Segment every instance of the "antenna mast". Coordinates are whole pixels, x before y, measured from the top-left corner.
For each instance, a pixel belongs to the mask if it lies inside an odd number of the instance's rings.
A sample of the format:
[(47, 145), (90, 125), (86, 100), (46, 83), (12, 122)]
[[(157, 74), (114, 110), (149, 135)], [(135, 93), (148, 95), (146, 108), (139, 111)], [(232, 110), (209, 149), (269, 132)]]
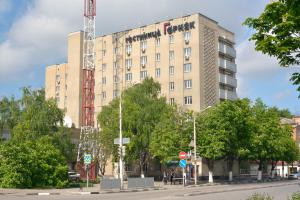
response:
[(94, 93), (95, 79), (94, 75), (95, 69), (95, 29), (96, 7), (96, 0), (84, 0), (84, 22), (83, 53), (82, 79), (81, 90), (82, 88), (81, 105), (81, 129), (77, 160), (79, 163), (82, 152), (86, 153), (90, 153), (94, 154), (95, 147), (95, 141), (93, 137), (94, 130)]

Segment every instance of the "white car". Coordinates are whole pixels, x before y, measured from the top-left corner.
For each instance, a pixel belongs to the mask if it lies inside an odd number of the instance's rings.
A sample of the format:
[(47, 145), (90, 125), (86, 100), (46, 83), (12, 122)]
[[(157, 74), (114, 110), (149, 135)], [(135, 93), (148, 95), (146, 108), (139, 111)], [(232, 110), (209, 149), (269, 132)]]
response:
[(299, 179), (300, 177), (300, 173), (299, 172), (295, 172), (290, 174), (289, 173), (288, 179)]
[(79, 181), (80, 177), (80, 174), (75, 172), (68, 172), (68, 179), (71, 181)]

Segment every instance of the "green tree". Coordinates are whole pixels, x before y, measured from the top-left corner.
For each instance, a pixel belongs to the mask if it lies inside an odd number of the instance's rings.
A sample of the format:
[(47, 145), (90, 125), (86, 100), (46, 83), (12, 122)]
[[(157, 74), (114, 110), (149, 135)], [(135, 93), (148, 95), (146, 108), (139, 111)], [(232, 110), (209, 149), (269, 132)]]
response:
[(170, 106), (168, 111), (162, 113), (160, 122), (156, 125), (152, 135), (150, 147), (150, 151), (154, 157), (158, 158), (162, 164), (166, 164), (169, 161), (178, 160), (178, 155), (180, 151), (185, 151), (186, 153), (189, 149), (189, 145), (191, 141), (193, 134), (193, 130), (192, 113), (177, 109), (177, 107), (172, 107)]
[(12, 138), (8, 142), (1, 145), (0, 150), (0, 187), (41, 187), (50, 186), (63, 187), (67, 182), (67, 172), (66, 157), (68, 161), (74, 159), (74, 146), (71, 142), (68, 131), (62, 125), (64, 113), (57, 106), (55, 100), (45, 100), (45, 95), (44, 90), (32, 90), (29, 88), (23, 88), (23, 95), (21, 100), (5, 100), (6, 105), (1, 107), (1, 114), (6, 113), (5, 123), (12, 133)]
[(45, 100), (45, 94), (44, 90), (32, 90), (28, 88), (23, 88), (23, 95), (21, 100), (21, 104), (23, 108), (21, 117), (18, 123), (14, 128), (12, 134), (13, 132), (13, 139), (34, 139), (39, 137), (45, 135), (53, 134), (59, 130), (63, 123), (64, 114), (62, 110), (58, 108), (56, 103), (54, 99)]
[(224, 157), (227, 161), (229, 172), (229, 180), (232, 181), (232, 173), (234, 160), (247, 159), (250, 151), (249, 144), (249, 140), (251, 137), (253, 126), (252, 118), (250, 110), (251, 110), (250, 103), (249, 99), (241, 99), (243, 100), (229, 101), (225, 101), (219, 104), (216, 108), (219, 110), (218, 121), (223, 125), (218, 128), (225, 131), (225, 157)]
[[(256, 50), (260, 51), (265, 54), (272, 56), (274, 56), (278, 59), (281, 66), (298, 65), (300, 64), (300, 0), (277, 0), (279, 1), (274, 1), (267, 5), (263, 13), (257, 18), (247, 18), (244, 24), (256, 30), (256, 34), (255, 32), (250, 39), (251, 40), (255, 41)], [(300, 85), (300, 73), (294, 73), (291, 79), (295, 85)], [(300, 92), (300, 87), (298, 87), (298, 91)]]
[(11, 141), (0, 146), (0, 187), (9, 188), (24, 188), (52, 186), (62, 186), (67, 184), (67, 168), (64, 157), (61, 154), (58, 149), (57, 149), (51, 144), (51, 140), (46, 136), (33, 141), (28, 140), (26, 141), (22, 141), (18, 143), (15, 143)]
[(2, 138), (2, 134), (4, 129), (6, 129), (11, 132), (13, 129), (17, 124), (20, 119), (21, 113), (20, 102), (13, 97), (7, 98), (8, 97), (4, 97), (4, 98), (0, 100), (0, 138)]
[(197, 123), (197, 150), (199, 153), (205, 160), (208, 166), (209, 172), (209, 183), (213, 182), (213, 175), (214, 161), (219, 160), (225, 158), (226, 154), (225, 152), (226, 146), (226, 134), (227, 136), (226, 129), (227, 125), (223, 124), (219, 121), (220, 117), (223, 113), (219, 113), (218, 105), (209, 109), (205, 111), (198, 115), (196, 119)]
[(230, 101), (226, 101), (222, 102), (211, 109), (208, 109), (204, 114), (200, 113), (197, 119), (198, 147), (200, 151), (200, 155), (205, 158), (207, 161), (211, 176), (209, 180), (213, 181), (212, 177), (213, 165), (214, 160), (218, 160), (223, 159), (227, 160), (229, 172), (229, 179), (232, 180), (232, 169), (234, 160), (247, 158), (249, 154), (249, 140), (251, 136), (252, 128), (252, 124), (250, 108), (250, 103), (248, 99), (242, 99), (244, 100)]
[[(165, 98), (159, 97), (160, 89), (160, 85), (151, 78), (146, 78), (141, 84), (137, 84), (124, 91), (122, 95), (122, 119), (122, 129), (124, 137), (130, 137), (130, 142), (127, 147), (125, 160), (132, 162), (138, 162), (142, 177), (144, 174), (144, 169), (146, 169), (151, 157), (149, 149), (151, 141), (151, 136), (156, 124), (161, 120), (161, 114), (168, 108)], [(118, 117), (119, 109), (119, 99), (114, 99), (108, 106), (104, 106), (102, 111), (98, 117), (101, 127), (106, 133), (111, 132), (114, 136), (118, 137), (119, 129), (119, 115)]]
[(280, 124), (280, 120), (279, 113), (276, 109), (272, 108), (268, 108), (260, 99), (257, 99), (252, 109), (254, 120), (255, 127), (250, 141), (251, 147), (251, 151), (250, 158), (253, 160), (257, 160), (259, 166), (258, 169), (258, 180), (261, 180), (261, 176), (262, 166), (263, 162), (270, 161), (272, 162), (272, 171), (273, 171), (278, 161), (281, 160), (289, 162), (296, 160), (297, 158), (298, 151), (295, 147), (295, 143), (291, 137), (291, 129), (289, 126)]

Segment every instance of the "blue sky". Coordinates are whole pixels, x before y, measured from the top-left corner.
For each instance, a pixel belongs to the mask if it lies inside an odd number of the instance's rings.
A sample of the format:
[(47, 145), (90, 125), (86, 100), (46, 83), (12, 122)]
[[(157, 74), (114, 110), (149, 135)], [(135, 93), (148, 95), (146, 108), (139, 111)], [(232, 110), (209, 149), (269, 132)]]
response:
[[(299, 70), (299, 66), (285, 69), (279, 67), (275, 59), (254, 51), (254, 45), (247, 40), (253, 31), (241, 25), (245, 18), (251, 16), (258, 16), (263, 10), (268, 0), (186, 0), (97, 0), (97, 35), (109, 33), (143, 25), (157, 21), (193, 13), (199, 12), (217, 21), (221, 25), (235, 33), (237, 54), (238, 74), (237, 72), (239, 98), (247, 97), (253, 100), (259, 97), (269, 106), (277, 106), (281, 108), (288, 108), (293, 113), (300, 115), (300, 101), (297, 97), (296, 87), (292, 86), (289, 78), (292, 73)], [(34, 88), (44, 87), (45, 66), (66, 61), (67, 33), (82, 29), (83, 23), (82, 15), (83, 0), (0, 0), (0, 96), (20, 96), (20, 88), (24, 86), (30, 86)]]

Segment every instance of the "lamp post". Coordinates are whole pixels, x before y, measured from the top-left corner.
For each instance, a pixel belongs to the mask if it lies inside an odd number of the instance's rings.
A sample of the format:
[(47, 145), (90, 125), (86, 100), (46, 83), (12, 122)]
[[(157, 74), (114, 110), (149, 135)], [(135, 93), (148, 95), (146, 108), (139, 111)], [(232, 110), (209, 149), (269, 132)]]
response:
[(122, 125), (122, 94), (120, 95), (119, 104), (119, 154), (120, 152), (119, 159), (119, 164), (120, 176), (121, 188), (120, 188), (122, 191), (123, 187), (123, 155), (122, 148), (123, 144)]
[[(194, 142), (193, 147), (194, 145), (194, 177), (195, 185), (197, 185), (197, 168), (196, 153), (197, 153), (196, 148), (196, 118), (194, 113), (193, 115), (193, 130)], [(211, 106), (206, 107), (205, 109), (201, 110), (200, 111), (199, 113), (204, 111), (209, 108), (211, 108)]]

